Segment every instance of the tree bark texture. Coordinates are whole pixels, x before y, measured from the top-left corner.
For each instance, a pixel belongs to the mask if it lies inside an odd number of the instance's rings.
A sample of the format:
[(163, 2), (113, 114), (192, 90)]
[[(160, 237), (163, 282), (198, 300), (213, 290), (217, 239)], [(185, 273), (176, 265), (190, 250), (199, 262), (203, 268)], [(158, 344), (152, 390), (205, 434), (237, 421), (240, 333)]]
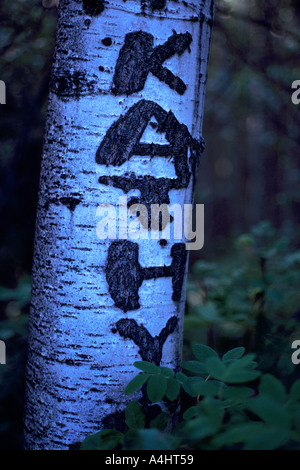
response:
[(201, 134), (205, 85), (213, 11), (213, 0), (126, 0), (60, 0), (57, 31), (57, 41), (52, 74), (41, 173), (34, 255), (28, 358), (26, 376), (25, 449), (73, 449), (87, 436), (103, 428), (121, 426), (122, 416), (128, 397), (124, 396), (124, 387), (136, 373), (133, 363), (137, 360), (145, 360), (178, 369), (181, 358), (187, 255), (184, 240), (114, 239), (98, 239), (96, 229), (99, 219), (97, 207), (106, 203), (117, 208), (120, 196), (127, 196), (129, 203), (183, 204), (191, 203), (202, 144)]

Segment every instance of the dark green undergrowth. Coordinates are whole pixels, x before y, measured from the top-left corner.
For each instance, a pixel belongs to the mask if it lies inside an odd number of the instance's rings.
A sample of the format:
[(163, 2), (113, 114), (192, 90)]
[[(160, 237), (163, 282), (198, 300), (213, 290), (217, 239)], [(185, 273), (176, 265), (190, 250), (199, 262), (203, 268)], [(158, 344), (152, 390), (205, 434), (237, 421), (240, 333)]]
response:
[(300, 449), (300, 380), (295, 381), (289, 390), (272, 374), (263, 374), (257, 370), (257, 363), (254, 359), (254, 354), (245, 354), (245, 349), (241, 347), (230, 350), (221, 357), (215, 351), (206, 345), (196, 344), (193, 348), (195, 360), (182, 362), (182, 369), (190, 373), (176, 372), (169, 368), (159, 367), (149, 362), (141, 361), (134, 363), (136, 368), (142, 371), (132, 379), (125, 389), (125, 394), (131, 394), (146, 384), (146, 392), (150, 403), (156, 403), (162, 401), (165, 408), (183, 392), (192, 400), (192, 404), (185, 409), (178, 423), (171, 432), (166, 431), (171, 417), (166, 410), (160, 413), (145, 427), (146, 419), (143, 408), (134, 400), (128, 404), (125, 413), (126, 433), (113, 430), (103, 430), (85, 439), (81, 447), (82, 450), (110, 450), (114, 449), (139, 450), (204, 449), (208, 450), (229, 449), (257, 450), (290, 449)]
[(185, 319), (184, 354), (186, 358), (190, 357), (192, 344), (200, 341), (214, 348), (221, 353), (234, 346), (243, 346), (248, 351), (254, 351), (258, 359), (260, 370), (271, 373), (288, 386), (294, 381), (299, 373), (299, 368), (295, 367), (291, 360), (291, 345), (294, 340), (300, 339), (300, 262), (299, 233), (294, 232), (281, 235), (266, 221), (254, 226), (250, 233), (239, 236), (236, 240), (235, 247), (228, 256), (217, 262), (198, 261), (194, 264), (189, 279), (187, 295), (187, 313)]
[[(134, 364), (141, 372), (126, 386), (125, 393), (130, 394), (141, 388), (150, 402), (162, 404), (162, 411), (149, 423), (146, 418), (149, 411), (134, 400), (126, 407), (125, 420), (127, 431), (105, 430), (86, 438), (81, 449), (147, 449), (151, 450), (186, 449), (300, 449), (300, 365), (293, 364), (291, 346), (294, 340), (300, 340), (299, 320), (300, 282), (300, 251), (297, 244), (297, 233), (279, 235), (269, 222), (263, 222), (253, 228), (251, 232), (238, 237), (235, 246), (230, 255), (217, 262), (198, 261), (194, 264), (188, 285), (184, 340), (184, 360), (181, 373), (141, 361)], [(172, 415), (167, 412), (173, 402), (173, 410), (179, 397), (182, 410), (177, 424), (171, 432)]]

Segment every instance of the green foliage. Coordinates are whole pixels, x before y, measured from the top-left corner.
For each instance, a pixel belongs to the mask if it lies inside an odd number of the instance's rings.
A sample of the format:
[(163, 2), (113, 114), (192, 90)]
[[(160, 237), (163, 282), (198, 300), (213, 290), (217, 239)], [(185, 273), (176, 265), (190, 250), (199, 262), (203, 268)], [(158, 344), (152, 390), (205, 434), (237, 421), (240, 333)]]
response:
[[(300, 336), (298, 316), (300, 299), (300, 252), (293, 237), (279, 234), (269, 222), (265, 221), (253, 227), (250, 233), (239, 236), (236, 241), (234, 252), (216, 264), (205, 261), (196, 261), (188, 284), (187, 301), (188, 308), (185, 320), (185, 357), (190, 358), (192, 351), (191, 343), (200, 337), (211, 346), (221, 350), (233, 345), (245, 347), (256, 352), (260, 365), (260, 369), (285, 377), (289, 376), (292, 383), (296, 370), (290, 360), (290, 344)], [(207, 340), (202, 334), (207, 331)]]
[(25, 276), (20, 279), (18, 284), (15, 289), (10, 289), (0, 285), (0, 302), (7, 301), (14, 301), (18, 306), (23, 307), (30, 302), (31, 289), (31, 285), (29, 276)]
[(109, 450), (121, 448), (125, 450), (141, 449), (144, 450), (151, 450), (153, 446), (158, 450), (171, 450), (177, 447), (179, 440), (176, 436), (166, 434), (162, 432), (166, 427), (170, 416), (166, 413), (160, 413), (150, 423), (149, 427), (145, 430), (145, 415), (141, 406), (134, 400), (127, 405), (125, 412), (125, 420), (128, 430), (124, 433), (114, 430), (103, 430), (93, 435), (87, 437), (81, 445), (81, 450)]
[(125, 422), (129, 429), (136, 429), (143, 428), (145, 425), (145, 417), (141, 407), (134, 401), (133, 401), (128, 404), (128, 405), (125, 411)]
[(23, 422), (25, 375), (25, 364), (27, 345), (28, 323), (28, 312), (30, 297), (30, 278), (24, 275), (20, 280), (15, 289), (9, 289), (4, 287), (0, 287), (0, 301), (1, 305), (0, 314), (0, 340), (5, 341), (6, 347), (6, 365), (0, 365), (0, 449), (8, 450), (17, 448), (21, 449), (23, 444)]
[(122, 433), (114, 430), (104, 430), (92, 435), (85, 439), (81, 446), (81, 450), (111, 450), (115, 448), (119, 443), (123, 441), (124, 437)]
[(84, 439), (81, 449), (163, 450), (182, 449), (240, 449), (245, 450), (300, 449), (300, 380), (295, 381), (289, 391), (277, 378), (270, 374), (263, 374), (257, 370), (257, 364), (254, 360), (254, 354), (246, 354), (243, 347), (232, 348), (220, 357), (214, 349), (202, 344), (195, 344), (193, 349), (196, 360), (183, 362), (181, 367), (194, 375), (187, 375), (182, 372), (175, 373), (171, 369), (154, 365), (145, 361), (135, 363), (136, 368), (143, 371), (126, 386), (126, 395), (138, 390), (138, 384), (143, 387), (147, 382), (146, 393), (150, 402), (162, 401), (167, 408), (181, 396), (187, 395), (195, 399), (192, 405), (185, 409), (179, 421), (175, 427), (170, 426), (172, 415), (166, 412), (158, 414), (147, 427), (144, 411), (141, 406), (134, 400), (127, 405), (125, 412), (125, 420), (128, 430), (123, 433), (111, 430), (105, 430)]

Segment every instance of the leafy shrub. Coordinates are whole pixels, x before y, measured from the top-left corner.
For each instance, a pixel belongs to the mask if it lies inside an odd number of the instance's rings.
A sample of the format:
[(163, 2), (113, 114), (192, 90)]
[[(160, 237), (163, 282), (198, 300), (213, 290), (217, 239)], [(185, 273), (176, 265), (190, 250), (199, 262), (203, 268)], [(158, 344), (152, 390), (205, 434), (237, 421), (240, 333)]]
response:
[(259, 371), (253, 354), (246, 354), (243, 347), (231, 349), (221, 357), (211, 348), (202, 344), (195, 344), (192, 349), (196, 360), (182, 362), (182, 368), (187, 374), (164, 367), (160, 367), (145, 361), (139, 361), (134, 364), (141, 372), (130, 381), (125, 390), (125, 394), (132, 394), (144, 386), (150, 403), (162, 403), (166, 409), (184, 393), (194, 402), (184, 410), (178, 424), (172, 430), (167, 429), (172, 417), (167, 411), (159, 413), (147, 427), (144, 408), (134, 400), (127, 405), (125, 412), (126, 433), (113, 430), (103, 430), (85, 439), (81, 446), (81, 450), (106, 450), (110, 449), (139, 450), (209, 449), (271, 450), (280, 448), (291, 449), (300, 448), (300, 380), (295, 381), (289, 391), (273, 374), (263, 374)]
[(200, 339), (213, 348), (223, 351), (233, 346), (245, 346), (247, 350), (255, 351), (260, 364), (260, 369), (273, 373), (288, 384), (292, 384), (296, 377), (297, 372), (290, 359), (290, 349), (292, 341), (300, 337), (299, 321), (300, 313), (299, 309), (300, 299), (300, 253), (297, 240), (290, 235), (281, 236), (266, 220), (254, 227), (249, 234), (242, 235), (237, 238), (234, 251), (230, 251), (229, 256), (215, 263), (200, 260), (195, 263), (188, 283), (187, 300), (187, 314), (185, 318), (185, 330), (184, 351), (186, 358), (191, 355), (191, 345)]

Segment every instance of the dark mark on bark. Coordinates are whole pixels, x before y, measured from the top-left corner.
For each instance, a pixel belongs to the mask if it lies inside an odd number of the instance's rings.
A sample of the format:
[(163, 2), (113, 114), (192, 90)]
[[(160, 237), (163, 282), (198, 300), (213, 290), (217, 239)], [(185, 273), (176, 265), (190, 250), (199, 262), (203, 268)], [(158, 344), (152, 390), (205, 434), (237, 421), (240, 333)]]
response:
[(139, 288), (145, 280), (155, 279), (163, 277), (172, 277), (172, 287), (173, 291), (172, 300), (179, 301), (181, 297), (182, 288), (185, 270), (186, 256), (185, 243), (180, 243), (174, 244), (171, 249), (172, 264), (168, 266), (159, 266), (142, 268), (139, 263), (139, 244), (127, 240), (119, 240), (111, 243), (109, 248), (106, 269), (106, 277), (109, 287), (109, 292), (117, 307), (121, 309), (125, 312), (138, 309), (140, 307), (139, 300)]
[(73, 197), (61, 197), (60, 199), (59, 197), (59, 202), (64, 205), (72, 212), (74, 211), (77, 205), (81, 203), (81, 200), (77, 198)]
[(52, 199), (47, 200), (44, 206), (46, 210), (48, 210), (50, 204), (52, 203), (58, 206), (60, 204), (64, 205), (65, 206), (72, 212), (75, 210), (76, 206), (82, 202), (80, 198), (74, 197), (69, 196), (69, 197), (52, 198)]
[(154, 38), (152, 34), (139, 31), (126, 34), (124, 46), (121, 49), (117, 60), (113, 82), (112, 93), (119, 95), (124, 94), (129, 95), (135, 92), (141, 91), (144, 87), (147, 77), (150, 72), (154, 75), (161, 81), (167, 84), (170, 88), (175, 90), (178, 94), (183, 95), (186, 89), (185, 83), (168, 69), (163, 66), (163, 62), (176, 54), (182, 55), (185, 50), (189, 49), (192, 40), (192, 36), (189, 32), (177, 34), (174, 30), (173, 34), (164, 44), (153, 48)]
[[(124, 433), (128, 431), (128, 427), (125, 421), (125, 411), (116, 411), (115, 413), (111, 413), (105, 416), (102, 422), (102, 427), (105, 429), (114, 429), (120, 432)], [(161, 407), (157, 404), (150, 404), (148, 397), (147, 399), (147, 394), (143, 390), (143, 398), (139, 402), (143, 407), (145, 415), (145, 427), (148, 428), (151, 422), (158, 414), (162, 412)], [(117, 446), (115, 450), (120, 449)], [(113, 404), (113, 401), (109, 402)]]
[(73, 450), (75, 451), (80, 450), (81, 444), (83, 443), (79, 442), (74, 443), (69, 445), (69, 450)]
[(114, 402), (112, 398), (107, 397), (105, 400), (105, 403), (112, 404)]
[(153, 11), (156, 10), (162, 10), (166, 5), (166, 0), (141, 0), (141, 5), (142, 7), (149, 6)]
[(104, 1), (102, 0), (83, 0), (83, 9), (86, 14), (92, 16), (99, 16), (104, 10)]
[(109, 37), (107, 37), (101, 40), (101, 41), (104, 46), (111, 46), (112, 44), (112, 39)]
[(121, 432), (125, 433), (128, 429), (128, 428), (125, 422), (125, 412), (124, 410), (122, 411), (116, 411), (115, 413), (111, 413), (105, 416), (103, 420), (102, 421), (102, 427), (105, 429), (114, 429), (120, 432)]
[(178, 323), (176, 316), (172, 316), (168, 321), (165, 327), (161, 331), (158, 336), (152, 337), (146, 328), (143, 326), (138, 325), (136, 321), (132, 319), (121, 319), (116, 324), (116, 329), (120, 336), (130, 339), (139, 347), (139, 353), (142, 359), (142, 360), (154, 363), (154, 364), (159, 365), (162, 357), (162, 352), (163, 346), (169, 335), (173, 333)]
[(70, 71), (58, 71), (54, 72), (50, 82), (50, 89), (56, 94), (62, 97), (74, 98), (78, 98), (84, 95), (89, 95), (95, 91), (96, 80), (88, 80), (85, 73), (81, 71), (76, 71), (71, 73)]
[[(102, 427), (105, 429), (114, 429), (120, 432), (124, 433), (128, 431), (128, 427), (125, 421), (125, 411), (116, 411), (115, 413), (111, 413), (105, 416), (105, 417), (102, 421)], [(150, 404), (149, 400), (145, 392), (143, 392), (143, 398), (139, 402), (143, 407), (144, 412), (145, 416), (145, 427), (148, 428), (152, 420), (156, 418), (162, 411), (161, 407), (157, 404)], [(119, 449), (118, 445), (115, 450)]]

